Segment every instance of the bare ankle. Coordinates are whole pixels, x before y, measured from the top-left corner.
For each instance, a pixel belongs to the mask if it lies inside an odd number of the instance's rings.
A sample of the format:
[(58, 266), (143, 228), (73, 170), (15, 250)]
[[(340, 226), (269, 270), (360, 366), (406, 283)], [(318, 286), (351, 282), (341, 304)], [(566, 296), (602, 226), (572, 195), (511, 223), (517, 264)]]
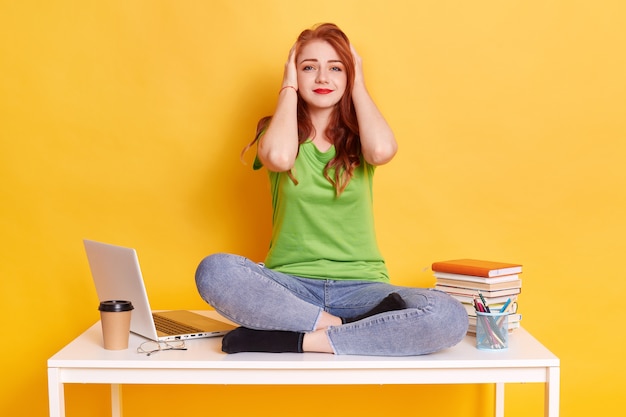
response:
[(303, 352), (333, 353), (334, 353), (331, 345), (325, 330), (316, 330), (316, 331), (305, 334), (303, 340), (302, 348)]
[(324, 311), (320, 315), (319, 319), (316, 325), (315, 330), (322, 330), (327, 328), (331, 326), (337, 326), (342, 324), (341, 318), (332, 315)]

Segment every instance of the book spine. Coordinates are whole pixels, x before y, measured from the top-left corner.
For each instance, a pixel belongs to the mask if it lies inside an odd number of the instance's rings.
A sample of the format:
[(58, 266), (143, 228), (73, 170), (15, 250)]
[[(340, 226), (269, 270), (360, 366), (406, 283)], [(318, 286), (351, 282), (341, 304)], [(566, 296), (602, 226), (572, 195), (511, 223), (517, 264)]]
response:
[(470, 288), (456, 287), (444, 285), (436, 284), (435, 289), (452, 294), (466, 295), (473, 296), (478, 296), (479, 293), (482, 293), (484, 297), (491, 298), (498, 297), (502, 296), (520, 294), (521, 292), (521, 288), (516, 288), (493, 290), (487, 290), (476, 288)]
[(463, 265), (455, 265), (440, 263), (434, 263), (432, 266), (432, 270), (436, 272), (441, 272), (454, 274), (476, 276), (485, 278), (490, 277), (488, 269), (478, 267)]
[(475, 290), (486, 291), (490, 292), (514, 289), (519, 288), (521, 289), (521, 280), (507, 282), (495, 284), (487, 284), (474, 282), (464, 281), (460, 281), (441, 279), (436, 279), (435, 287), (436, 286), (451, 288), (458, 288), (466, 290)]
[(464, 262), (434, 262), (431, 267), (434, 272), (443, 272), (464, 275), (468, 275), (487, 278), (513, 274), (521, 272), (521, 265), (497, 263), (492, 262), (467, 260)]

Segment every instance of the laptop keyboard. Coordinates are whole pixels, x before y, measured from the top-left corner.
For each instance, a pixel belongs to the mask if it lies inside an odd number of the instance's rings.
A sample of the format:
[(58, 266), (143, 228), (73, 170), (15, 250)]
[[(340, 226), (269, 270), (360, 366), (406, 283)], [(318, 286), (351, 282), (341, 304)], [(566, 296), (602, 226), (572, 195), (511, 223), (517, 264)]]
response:
[(153, 313), (153, 317), (155, 324), (157, 330), (164, 333), (170, 335), (185, 334), (200, 333), (204, 331), (192, 326), (186, 325), (162, 316)]

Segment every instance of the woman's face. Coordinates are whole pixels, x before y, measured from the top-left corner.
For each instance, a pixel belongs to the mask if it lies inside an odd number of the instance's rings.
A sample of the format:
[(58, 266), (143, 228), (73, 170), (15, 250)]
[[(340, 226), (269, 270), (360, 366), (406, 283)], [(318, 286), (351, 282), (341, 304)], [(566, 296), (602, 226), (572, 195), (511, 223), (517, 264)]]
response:
[(300, 50), (296, 60), (299, 93), (303, 100), (308, 104), (310, 109), (326, 109), (331, 108), (339, 102), (345, 92), (347, 83), (347, 77), (344, 63), (340, 60), (339, 56), (330, 44), (321, 40), (314, 40), (309, 42)]

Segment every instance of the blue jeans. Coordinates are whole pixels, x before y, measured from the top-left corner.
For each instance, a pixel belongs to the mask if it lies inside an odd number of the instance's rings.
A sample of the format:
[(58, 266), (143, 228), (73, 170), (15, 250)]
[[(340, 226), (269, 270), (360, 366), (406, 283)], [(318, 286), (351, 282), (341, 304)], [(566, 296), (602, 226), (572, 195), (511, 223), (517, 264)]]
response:
[(201, 297), (224, 316), (238, 324), (252, 329), (309, 332), (314, 330), (322, 311), (344, 318), (357, 316), (370, 310), (381, 302), (389, 293), (398, 292), (407, 304), (407, 309), (378, 314), (352, 323), (329, 327), (326, 332), (335, 354), (394, 356), (423, 355), (456, 345), (466, 334), (468, 323), (467, 312), (458, 301), (443, 292), (432, 289), (402, 287), (379, 282), (312, 279), (297, 277), (274, 271), (241, 256), (228, 254), (215, 254), (207, 257), (200, 263), (196, 273), (196, 283)]

